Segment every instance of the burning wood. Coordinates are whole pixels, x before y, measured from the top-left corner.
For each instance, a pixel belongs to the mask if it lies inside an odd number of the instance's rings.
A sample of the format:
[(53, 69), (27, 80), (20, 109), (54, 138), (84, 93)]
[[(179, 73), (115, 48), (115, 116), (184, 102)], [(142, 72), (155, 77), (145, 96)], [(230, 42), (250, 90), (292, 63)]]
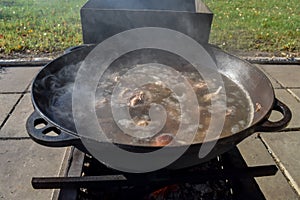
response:
[(231, 195), (229, 191), (226, 191), (227, 189), (223, 181), (217, 181), (215, 182), (209, 182), (201, 184), (192, 184), (188, 183), (184, 184), (175, 184), (167, 186), (164, 187), (153, 192), (148, 196), (146, 196), (145, 200), (165, 200), (174, 199), (174, 200), (191, 199), (232, 199)]
[(169, 193), (176, 192), (178, 189), (179, 191), (179, 186), (176, 184), (172, 184), (174, 185), (170, 185), (157, 190), (151, 193), (150, 198), (153, 199), (165, 199), (165, 197), (167, 197)]

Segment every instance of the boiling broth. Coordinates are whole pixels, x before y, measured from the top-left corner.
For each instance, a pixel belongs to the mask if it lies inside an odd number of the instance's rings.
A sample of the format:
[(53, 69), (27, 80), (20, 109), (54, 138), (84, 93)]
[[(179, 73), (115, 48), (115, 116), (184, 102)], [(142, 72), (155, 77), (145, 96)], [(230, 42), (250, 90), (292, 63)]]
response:
[[(164, 146), (173, 140), (180, 126), (181, 120), (188, 120), (189, 117), (182, 113), (178, 97), (161, 81), (157, 81), (153, 83), (149, 83), (135, 88), (134, 83), (142, 81), (142, 79), (158, 73), (162, 73), (161, 68), (156, 72), (154, 68), (152, 72), (147, 71), (143, 76), (142, 72), (136, 79), (131, 79), (132, 83), (125, 86), (121, 85), (120, 93), (113, 102), (117, 102), (128, 108), (132, 120), (121, 120), (116, 122), (112, 114), (111, 107), (111, 98), (113, 89), (118, 85), (124, 76), (123, 72), (110, 74), (106, 81), (99, 83), (96, 95), (96, 111), (101, 128), (112, 141), (116, 143), (147, 146)], [(220, 93), (221, 87), (218, 83), (213, 80), (208, 84), (203, 80), (199, 74), (194, 71), (185, 71), (180, 74), (186, 78), (196, 94), (199, 106), (199, 122), (196, 134), (193, 143), (201, 143), (206, 136), (208, 128), (211, 124), (212, 113), (218, 115), (222, 114), (222, 108), (225, 120), (221, 135), (222, 138), (236, 133), (248, 127), (252, 121), (253, 113), (253, 106), (245, 91), (238, 85), (225, 76), (221, 76), (224, 84), (226, 93)], [(158, 104), (163, 106), (167, 114), (166, 122), (161, 130), (154, 137), (144, 138), (133, 137), (125, 133), (118, 127), (117, 123), (127, 126), (135, 126), (146, 127), (151, 123), (151, 119), (149, 115), (149, 110), (152, 104)], [(175, 141), (175, 145), (189, 144), (182, 138)], [(211, 97), (216, 98), (216, 108), (220, 110), (212, 110), (212, 105)], [(163, 78), (170, 78), (168, 73), (164, 72)], [(223, 99), (226, 94), (226, 102), (217, 99)], [(173, 80), (172, 84), (181, 84)], [(186, 134), (190, 134), (187, 128)], [(124, 71), (131, 70), (125, 68)], [(209, 84), (210, 90), (208, 88)]]
[[(164, 79), (170, 79), (168, 73), (162, 73), (162, 68), (157, 72), (164, 76), (162, 80), (157, 81), (137, 87), (124, 87), (117, 99), (129, 108), (131, 118), (133, 119), (134, 125), (141, 127), (147, 127), (151, 122), (149, 115), (149, 107), (154, 103), (161, 105), (165, 108), (167, 115), (166, 122), (160, 131), (152, 137), (142, 139), (125, 134), (117, 125), (112, 114), (111, 105), (111, 98), (113, 90), (119, 83), (127, 72), (140, 64), (149, 63), (162, 63), (173, 68), (186, 78), (196, 94), (200, 111), (198, 128), (193, 143), (201, 143), (207, 135), (208, 127), (211, 125), (212, 113), (216, 114), (219, 110), (212, 110), (211, 101), (211, 96), (219, 97), (223, 98), (225, 94), (219, 93), (220, 87), (226, 91), (226, 102), (219, 101), (221, 108), (226, 106), (224, 126), (222, 130), (221, 137), (225, 137), (236, 133), (248, 127), (252, 122), (254, 111), (254, 107), (246, 91), (240, 86), (225, 76), (221, 75), (224, 85), (224, 89), (214, 80), (210, 80), (206, 83), (199, 73), (186, 61), (169, 53), (161, 51), (145, 49), (138, 53), (134, 52), (123, 56), (112, 64), (105, 72), (99, 82), (95, 96), (95, 105), (97, 117), (102, 129), (109, 139), (116, 143), (145, 146), (163, 146), (169, 143), (177, 133), (181, 120), (188, 122), (190, 117), (181, 112), (178, 97), (164, 83)], [(49, 114), (49, 118), (54, 122), (62, 126), (71, 131), (76, 132), (72, 111), (72, 93), (77, 72), (81, 64), (80, 62), (75, 65), (71, 65), (65, 66), (55, 73), (51, 74), (36, 82), (37, 86), (34, 88), (34, 92), (48, 101), (43, 103), (39, 108), (45, 108), (44, 112)], [(187, 144), (186, 140), (182, 139), (175, 141), (175, 145)], [(175, 78), (170, 80), (172, 84), (179, 84)], [(185, 134), (190, 134), (188, 128)], [(138, 82), (138, 79), (131, 82)], [(128, 122), (122, 121), (123, 124)], [(149, 76), (146, 72), (145, 76)]]

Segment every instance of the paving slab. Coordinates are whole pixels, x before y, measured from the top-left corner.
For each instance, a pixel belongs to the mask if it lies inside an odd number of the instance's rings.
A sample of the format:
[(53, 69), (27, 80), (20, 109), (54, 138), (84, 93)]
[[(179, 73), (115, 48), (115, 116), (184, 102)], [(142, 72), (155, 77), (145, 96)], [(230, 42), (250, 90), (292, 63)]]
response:
[[(281, 101), (287, 105), (290, 109), (292, 113), (292, 117), (291, 121), (287, 127), (288, 128), (299, 128), (300, 126), (300, 104), (295, 97), (294, 97), (288, 92), (284, 89), (276, 89), (275, 92), (276, 97)], [(270, 118), (271, 120), (275, 120), (281, 118), (281, 114), (278, 114), (278, 112), (273, 112)]]
[(14, 111), (2, 128), (0, 131), (0, 137), (5, 138), (5, 137), (9, 138), (14, 137), (29, 137), (26, 130), (26, 127), (25, 127), (27, 119), (34, 110), (31, 102), (30, 95), (31, 94), (25, 94), (19, 103), (16, 107)]
[(277, 89), (278, 88), (282, 88), (282, 86), (271, 76), (267, 73), (263, 67), (265, 65), (260, 65), (256, 64), (255, 66), (259, 68), (268, 78), (271, 82), (273, 87), (273, 88)]
[(300, 65), (261, 65), (262, 68), (275, 79), (281, 83), (284, 87), (300, 87), (300, 79), (299, 81), (300, 73)]
[(0, 125), (2, 124), (4, 120), (11, 110), (21, 95), (19, 94), (0, 94)]
[[(286, 180), (282, 173), (278, 170), (275, 176), (271, 176), (261, 177), (255, 178), (256, 181), (266, 199), (274, 200), (277, 199), (279, 200), (284, 199), (298, 199), (298, 197)], [(238, 146), (238, 148), (248, 166), (272, 165), (276, 164), (267, 150), (259, 138), (257, 138), (257, 133), (243, 140)], [(262, 133), (262, 135), (264, 134), (266, 133)]]
[(53, 192), (53, 190), (36, 190), (32, 188), (31, 183), (31, 177), (57, 176), (59, 173), (61, 164), (64, 156), (65, 148), (56, 149), (44, 147), (35, 143), (30, 140), (9, 140), (3, 141), (3, 139), (0, 143), (1, 146), (0, 151), (0, 199), (5, 199), (9, 200), (14, 199), (22, 199), (26, 200), (41, 199), (48, 199), (50, 200)]
[(297, 131), (293, 132), (288, 132), (270, 133), (262, 134), (261, 136), (271, 149), (272, 152), (277, 156), (284, 167), (292, 177), (296, 183), (300, 186), (300, 155), (299, 151), (300, 141), (300, 131)]
[(5, 68), (4, 72), (0, 72), (0, 93), (7, 92), (24, 92), (27, 87), (31, 82), (37, 73), (41, 68), (39, 67), (7, 67), (9, 68)]
[(300, 102), (300, 89), (291, 89), (291, 91), (298, 97), (296, 97), (299, 102)]

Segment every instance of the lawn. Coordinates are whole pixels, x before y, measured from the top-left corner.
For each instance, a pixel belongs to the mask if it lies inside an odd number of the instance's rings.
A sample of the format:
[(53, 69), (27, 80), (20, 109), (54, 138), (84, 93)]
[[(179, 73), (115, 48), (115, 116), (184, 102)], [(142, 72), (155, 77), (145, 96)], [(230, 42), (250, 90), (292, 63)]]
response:
[[(212, 28), (210, 42), (217, 45), (226, 50), (234, 52), (266, 52), (272, 54), (284, 55), (286, 53), (299, 54), (300, 50), (300, 7), (299, 0), (250, 0), (246, 1), (242, 0), (205, 0), (204, 2), (208, 5), (215, 15)], [(79, 9), (87, 0), (0, 0), (0, 57), (6, 57), (18, 53), (33, 55), (44, 53), (60, 52), (68, 47), (80, 44), (82, 40)]]
[(0, 0), (0, 54), (5, 55), (16, 52), (20, 52), (30, 54), (45, 53), (58, 52), (63, 50), (68, 47), (82, 43), (81, 27), (80, 20), (80, 9), (87, 0)]
[(300, 4), (299, 0), (246, 0), (205, 0), (204, 2), (208, 5), (215, 15), (211, 35), (211, 40), (210, 42), (218, 45), (222, 48), (232, 51), (253, 51), (268, 52), (276, 54), (279, 52), (300, 53)]

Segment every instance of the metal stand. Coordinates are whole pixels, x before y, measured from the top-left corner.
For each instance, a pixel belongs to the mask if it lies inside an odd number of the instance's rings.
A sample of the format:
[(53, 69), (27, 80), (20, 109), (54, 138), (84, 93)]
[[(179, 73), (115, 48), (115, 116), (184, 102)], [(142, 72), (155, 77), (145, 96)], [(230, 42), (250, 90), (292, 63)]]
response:
[[(76, 199), (78, 188), (96, 188), (100, 190), (104, 190), (113, 188), (134, 187), (141, 189), (141, 193), (176, 183), (176, 184), (185, 183), (204, 183), (209, 180), (227, 180), (231, 181), (234, 191), (240, 191), (235, 194), (236, 199), (243, 199), (251, 197), (255, 199), (264, 199), (264, 198), (257, 185), (253, 177), (270, 176), (275, 175), (278, 170), (275, 165), (248, 167), (237, 149), (236, 147), (232, 151), (228, 152), (221, 156), (222, 169), (210, 169), (199, 171), (195, 171), (186, 169), (176, 170), (160, 170), (160, 171), (143, 174), (132, 174), (115, 171), (108, 168), (103, 165), (99, 167), (104, 169), (102, 174), (94, 176), (82, 176), (82, 169), (84, 162), (84, 154), (75, 148), (72, 154), (72, 161), (70, 164), (67, 177), (36, 177), (32, 178), (32, 184), (35, 189), (61, 189), (58, 199)], [(141, 186), (145, 187), (142, 189), (139, 187)], [(244, 193), (244, 195), (240, 195), (240, 193)]]

